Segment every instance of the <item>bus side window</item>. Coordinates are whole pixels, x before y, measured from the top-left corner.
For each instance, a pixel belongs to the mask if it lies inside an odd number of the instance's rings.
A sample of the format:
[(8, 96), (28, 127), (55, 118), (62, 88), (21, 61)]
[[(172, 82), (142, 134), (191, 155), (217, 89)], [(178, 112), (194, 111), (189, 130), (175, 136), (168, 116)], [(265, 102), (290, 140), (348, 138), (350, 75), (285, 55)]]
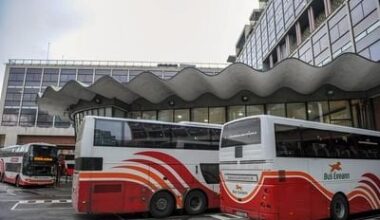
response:
[(97, 146), (121, 146), (122, 142), (122, 122), (115, 121), (109, 120), (96, 120), (95, 126), (94, 141), (94, 145)]
[(302, 145), (305, 152), (305, 155), (309, 157), (319, 157), (323, 158), (330, 157), (329, 151), (328, 149), (330, 145), (330, 135), (328, 131), (315, 129), (311, 128), (303, 128), (302, 130), (301, 128), (302, 140)]
[(350, 138), (350, 134), (346, 133), (338, 132), (331, 132), (331, 139), (330, 154), (332, 158), (352, 158), (354, 154), (352, 143), (353, 142), (349, 143), (352, 138)]
[(303, 157), (304, 155), (303, 148), (302, 150), (301, 143), (301, 138), (299, 130), (299, 128), (295, 126), (275, 125), (276, 148), (277, 156), (282, 157)]
[(215, 129), (211, 128), (210, 131), (211, 139), (211, 143), (210, 143), (212, 150), (218, 150), (219, 148), (219, 142), (221, 131), (221, 129)]
[(380, 143), (379, 138), (371, 136), (367, 136), (361, 135), (358, 138), (357, 145), (358, 147), (357, 148), (361, 159), (378, 159), (379, 157), (379, 153)]

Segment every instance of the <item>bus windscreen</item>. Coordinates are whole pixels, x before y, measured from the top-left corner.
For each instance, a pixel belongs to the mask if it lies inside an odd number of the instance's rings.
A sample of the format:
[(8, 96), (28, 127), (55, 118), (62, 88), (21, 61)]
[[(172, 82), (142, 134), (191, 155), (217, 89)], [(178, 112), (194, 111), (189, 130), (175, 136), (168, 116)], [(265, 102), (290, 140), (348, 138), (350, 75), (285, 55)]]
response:
[(221, 146), (222, 148), (227, 147), (240, 146), (245, 145), (256, 144), (260, 144), (261, 142), (261, 130), (260, 119), (258, 118), (254, 118), (252, 119), (248, 119), (239, 121), (226, 125), (223, 130)]

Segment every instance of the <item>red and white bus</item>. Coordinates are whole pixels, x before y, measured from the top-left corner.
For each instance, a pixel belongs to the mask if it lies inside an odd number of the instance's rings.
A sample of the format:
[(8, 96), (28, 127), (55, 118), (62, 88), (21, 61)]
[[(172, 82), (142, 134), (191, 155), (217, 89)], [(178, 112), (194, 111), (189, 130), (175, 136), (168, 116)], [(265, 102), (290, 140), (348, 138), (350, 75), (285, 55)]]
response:
[(73, 187), (72, 200), (74, 209), (78, 213), (125, 213), (148, 212), (155, 217), (163, 217), (168, 216), (176, 209), (183, 209), (190, 214), (200, 214), (208, 208), (219, 208), (219, 175), (218, 152), (221, 126), (217, 125), (194, 123), (170, 123), (154, 121), (87, 116), (82, 123), (81, 127), (77, 134), (77, 139), (75, 153), (75, 167), (73, 179)]
[(1, 182), (6, 182), (16, 184), (17, 187), (31, 185), (47, 185), (54, 184), (54, 166), (57, 159), (57, 150), (56, 146), (44, 143), (30, 143), (30, 144), (10, 146), (0, 149), (0, 178)]
[(223, 126), (220, 148), (221, 188), (221, 210), (228, 213), (242, 215), (254, 219), (319, 219), (330, 218), (340, 220), (347, 219), (350, 214), (380, 209), (380, 133), (373, 131), (307, 121), (270, 116), (253, 116), (229, 122)]

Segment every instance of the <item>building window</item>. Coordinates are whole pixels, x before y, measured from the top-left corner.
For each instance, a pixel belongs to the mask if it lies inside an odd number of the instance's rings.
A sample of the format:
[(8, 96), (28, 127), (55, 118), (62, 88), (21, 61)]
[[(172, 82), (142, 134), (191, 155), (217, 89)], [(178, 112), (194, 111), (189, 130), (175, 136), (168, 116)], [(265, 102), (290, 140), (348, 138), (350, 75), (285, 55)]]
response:
[(68, 81), (73, 80), (77, 79), (76, 78), (76, 70), (74, 69), (63, 69), (61, 70), (60, 81), (59, 86), (61, 87), (65, 85)]
[(36, 102), (37, 95), (39, 91), (39, 89), (37, 88), (25, 88), (24, 90), (23, 97), (22, 106), (35, 106), (37, 105)]
[(306, 120), (306, 112), (305, 103), (287, 103), (286, 105), (287, 113), (287, 117), (290, 118), (301, 119)]
[(157, 115), (156, 111), (143, 111), (142, 114), (142, 119), (153, 120), (157, 120)]
[(25, 86), (40, 86), (42, 71), (42, 69), (40, 68), (31, 68), (27, 69), (25, 84)]
[(4, 108), (3, 114), (2, 117), (2, 125), (5, 126), (15, 126), (17, 125), (19, 110), (19, 108)]
[(125, 111), (119, 110), (121, 109), (113, 108), (113, 117), (124, 118), (125, 118)]
[(160, 121), (173, 122), (173, 110), (159, 110), (158, 113), (158, 120)]
[(276, 116), (285, 117), (285, 105), (283, 104), (267, 104), (267, 113), (268, 115), (272, 115)]
[[(60, 116), (55, 116), (55, 127), (60, 128), (66, 128), (70, 127), (70, 121), (62, 119)], [(83, 119), (82, 117), (82, 119), (81, 122)]]
[(58, 82), (59, 70), (60, 69), (44, 69), (44, 72), (42, 86), (52, 86), (50, 85), (56, 86)]
[(345, 101), (331, 101), (329, 102), (330, 112), (330, 119), (332, 124), (335, 124), (348, 126), (352, 126), (350, 107), (350, 106), (349, 102), (344, 100)]
[(141, 119), (142, 118), (141, 113), (140, 111), (133, 111), (128, 113), (128, 118), (135, 119)]
[(322, 122), (326, 123), (330, 123), (328, 116), (328, 103), (327, 101), (323, 101), (321, 102), (309, 102), (308, 105), (308, 119), (311, 121)]
[(213, 108), (209, 108), (209, 123), (222, 124), (226, 122), (226, 115), (225, 108), (223, 107), (215, 107)]
[(208, 118), (208, 108), (195, 108), (191, 110), (191, 117), (192, 121), (199, 122), (208, 123), (209, 119)]
[(236, 119), (245, 117), (246, 113), (245, 115), (245, 106), (228, 106), (228, 121), (234, 120)]
[(35, 125), (36, 117), (36, 109), (21, 109), (20, 120), (19, 125), (21, 126), (30, 127)]
[(265, 114), (264, 107), (263, 105), (250, 105), (246, 106), (246, 116), (250, 116), (259, 115)]
[(102, 76), (109, 75), (110, 75), (111, 71), (110, 69), (96, 69), (95, 72), (95, 81), (102, 77)]
[(78, 78), (77, 80), (84, 83), (89, 84), (91, 84), (93, 81), (93, 69), (79, 69), (78, 72)]
[(190, 116), (189, 109), (178, 109), (174, 110), (174, 120), (175, 122), (186, 121), (190, 121)]
[(5, 102), (5, 106), (20, 106), (22, 90), (22, 88), (7, 88)]
[(53, 116), (49, 115), (48, 112), (40, 111), (38, 113), (37, 122), (37, 126), (40, 127), (51, 127), (53, 123)]
[(10, 71), (9, 75), (8, 86), (22, 86), (24, 81), (25, 69), (23, 68), (11, 68)]
[(113, 70), (112, 75), (112, 77), (122, 83), (127, 83), (129, 80), (128, 74), (128, 70), (124, 69), (121, 69), (117, 70)]

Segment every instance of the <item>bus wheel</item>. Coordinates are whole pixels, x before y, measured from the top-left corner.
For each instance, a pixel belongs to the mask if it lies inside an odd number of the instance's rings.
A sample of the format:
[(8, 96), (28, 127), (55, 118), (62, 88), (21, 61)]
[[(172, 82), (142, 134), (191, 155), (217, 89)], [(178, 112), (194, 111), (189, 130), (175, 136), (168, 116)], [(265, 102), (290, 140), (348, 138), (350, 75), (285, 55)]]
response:
[(186, 197), (184, 206), (187, 213), (191, 215), (195, 215), (203, 213), (206, 209), (207, 208), (207, 204), (206, 197), (203, 192), (196, 190), (195, 191), (191, 191)]
[(348, 219), (349, 213), (349, 208), (347, 200), (342, 194), (336, 194), (333, 198), (333, 199), (330, 205), (330, 215), (332, 220), (344, 220)]
[(149, 209), (152, 216), (156, 218), (163, 218), (171, 215), (175, 207), (174, 199), (173, 198), (168, 192), (163, 191), (155, 194), (152, 198), (150, 202), (150, 209)]

